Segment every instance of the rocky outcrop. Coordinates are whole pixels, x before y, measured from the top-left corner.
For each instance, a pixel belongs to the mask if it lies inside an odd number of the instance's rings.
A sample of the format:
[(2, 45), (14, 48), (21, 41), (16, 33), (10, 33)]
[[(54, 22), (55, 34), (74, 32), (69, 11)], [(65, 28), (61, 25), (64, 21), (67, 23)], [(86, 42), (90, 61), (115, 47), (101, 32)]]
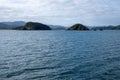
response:
[(52, 29), (48, 26), (44, 24), (35, 22), (29, 22), (25, 24), (25, 27), (24, 25), (22, 29), (25, 30), (50, 30)]
[(76, 24), (67, 29), (70, 30), (88, 30), (90, 29), (85, 26), (81, 24)]

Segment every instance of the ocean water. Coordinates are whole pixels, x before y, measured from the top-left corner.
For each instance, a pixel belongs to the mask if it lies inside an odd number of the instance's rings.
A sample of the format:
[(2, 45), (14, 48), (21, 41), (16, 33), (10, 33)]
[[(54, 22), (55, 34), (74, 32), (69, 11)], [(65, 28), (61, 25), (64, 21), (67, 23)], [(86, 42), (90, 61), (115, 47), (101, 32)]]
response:
[(0, 80), (120, 80), (120, 31), (68, 31), (25, 31), (5, 30), (1, 30), (0, 33)]

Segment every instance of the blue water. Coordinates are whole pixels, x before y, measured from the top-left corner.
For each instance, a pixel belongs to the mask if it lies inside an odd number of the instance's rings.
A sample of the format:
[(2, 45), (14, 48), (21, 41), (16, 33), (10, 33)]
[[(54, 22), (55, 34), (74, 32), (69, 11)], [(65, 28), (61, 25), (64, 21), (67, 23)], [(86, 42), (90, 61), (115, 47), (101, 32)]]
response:
[(120, 80), (120, 31), (23, 31), (5, 30), (1, 30), (0, 33), (0, 80)]

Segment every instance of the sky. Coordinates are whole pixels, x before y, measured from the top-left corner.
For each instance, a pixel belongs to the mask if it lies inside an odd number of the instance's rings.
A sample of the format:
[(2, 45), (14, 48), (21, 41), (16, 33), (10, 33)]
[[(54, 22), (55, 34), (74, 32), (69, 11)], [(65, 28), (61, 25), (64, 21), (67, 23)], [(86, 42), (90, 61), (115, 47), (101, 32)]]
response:
[(120, 25), (120, 0), (0, 0), (0, 22), (7, 21), (24, 21), (29, 22), (27, 21), (39, 22), (47, 24), (62, 25), (68, 26), (76, 23), (80, 23), (86, 25), (92, 26), (103, 25)]

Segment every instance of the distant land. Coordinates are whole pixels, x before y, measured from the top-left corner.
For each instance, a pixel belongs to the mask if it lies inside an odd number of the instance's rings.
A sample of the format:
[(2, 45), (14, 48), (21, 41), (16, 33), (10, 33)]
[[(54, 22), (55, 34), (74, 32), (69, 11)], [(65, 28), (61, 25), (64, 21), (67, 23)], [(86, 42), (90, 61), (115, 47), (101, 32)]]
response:
[(75, 24), (73, 25), (68, 27), (59, 25), (50, 25), (36, 22), (32, 22), (31, 26), (32, 25), (31, 27), (29, 24), (29, 29), (27, 24), (31, 22), (18, 21), (14, 21), (16, 22), (0, 22), (0, 29), (6, 29), (10, 30), (8, 29), (13, 30), (25, 30), (25, 28), (26, 26), (26, 29), (37, 30), (95, 30), (93, 31), (100, 30), (120, 30), (120, 25), (114, 26), (110, 25), (112, 26), (86, 26), (82, 24), (77, 23), (79, 24)]
[(49, 25), (49, 27), (53, 30), (66, 30), (68, 28), (66, 26), (56, 25)]
[(0, 30), (1, 28), (4, 29), (10, 29), (15, 28), (19, 26), (23, 26), (27, 23), (23, 21), (16, 21), (14, 22), (0, 22)]
[(97, 26), (90, 29), (94, 30), (120, 30), (120, 25), (114, 26), (110, 25), (112, 26)]
[(82, 24), (78, 24), (80, 23), (76, 24), (68, 28), (68, 30), (89, 30), (89, 28)]
[(35, 22), (28, 22), (23, 26), (21, 26), (13, 29), (20, 30), (51, 30), (51, 28), (47, 25), (41, 23)]
[[(20, 21), (17, 21), (13, 22), (0, 22), (0, 29), (18, 29), (16, 30), (21, 29), (21, 27), (25, 26), (28, 22), (29, 24), (29, 22)], [(55, 25), (43, 24), (48, 26), (53, 30), (63, 30), (67, 29), (67, 27), (59, 25)], [(35, 22), (33, 23), (37, 23), (39, 22)], [(41, 22), (40, 24), (42, 24)]]

